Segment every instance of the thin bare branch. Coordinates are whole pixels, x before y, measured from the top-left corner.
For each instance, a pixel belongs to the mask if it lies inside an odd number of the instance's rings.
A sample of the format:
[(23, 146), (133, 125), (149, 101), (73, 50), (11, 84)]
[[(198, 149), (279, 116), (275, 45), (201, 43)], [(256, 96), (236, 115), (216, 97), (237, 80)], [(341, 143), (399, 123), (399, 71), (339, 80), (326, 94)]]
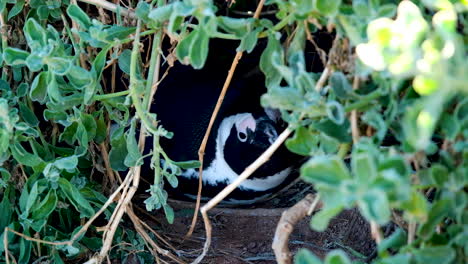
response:
[[(360, 135), (358, 121), (358, 115), (357, 110), (352, 110), (351, 113), (350, 118), (351, 128), (352, 134), (353, 144), (355, 144), (359, 141)], [(356, 75), (353, 80), (353, 84), (352, 86), (353, 90), (357, 90), (359, 87), (359, 77)]]
[(206, 232), (206, 240), (204, 245), (203, 252), (197, 258), (193, 263), (196, 264), (201, 262), (207, 253), (209, 249), (211, 243), (211, 239), (212, 227), (210, 221), (208, 217), (207, 212), (215, 206), (221, 201), (225, 198), (245, 180), (261, 166), (270, 159), (270, 158), (274, 153), (288, 137), (292, 133), (292, 129), (288, 127), (282, 132), (274, 143), (261, 155), (238, 176), (235, 181), (231, 183), (227, 186), (219, 193), (200, 209), (204, 221)]
[(374, 240), (375, 240), (377, 244), (380, 244), (382, 240), (382, 235), (378, 224), (374, 221), (370, 221), (371, 231), (372, 236)]
[[(191, 225), (185, 237), (190, 237), (194, 230), (198, 216), (198, 211), (200, 207), (203, 181), (203, 163), (205, 151), (209, 136), (211, 132), (213, 125), (223, 101), (228, 88), (230, 84), (235, 71), (240, 60), (242, 58), (243, 52), (237, 52), (234, 58), (225, 81), (217, 102), (214, 109), (209, 122), (208, 126), (201, 144), (198, 151), (198, 155), (200, 164), (199, 171), (199, 180), (198, 187), (196, 204), (192, 221)], [(260, 0), (254, 15), (254, 18), (259, 18), (261, 12), (264, 5), (265, 0)]]
[(282, 264), (288, 264), (292, 263), (291, 259), (292, 255), (289, 249), (288, 243), (289, 241), (289, 237), (293, 230), (295, 225), (307, 215), (309, 215), (316, 210), (322, 207), (322, 205), (318, 204), (320, 199), (319, 195), (308, 194), (307, 196), (292, 207), (284, 211), (278, 223), (275, 233), (272, 245), (272, 248), (274, 251), (277, 263)]
[(115, 4), (109, 2), (104, 0), (79, 0), (79, 1), (97, 6), (113, 12), (117, 12), (119, 9), (120, 14), (131, 18), (136, 18), (136, 15), (134, 11), (130, 10)]

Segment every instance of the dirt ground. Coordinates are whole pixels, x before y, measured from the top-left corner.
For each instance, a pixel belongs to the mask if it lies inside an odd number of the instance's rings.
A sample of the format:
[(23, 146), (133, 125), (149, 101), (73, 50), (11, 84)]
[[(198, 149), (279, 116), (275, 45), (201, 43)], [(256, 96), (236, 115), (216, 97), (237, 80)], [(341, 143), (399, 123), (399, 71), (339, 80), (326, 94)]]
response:
[[(213, 228), (212, 244), (209, 253), (202, 263), (225, 263), (229, 264), (252, 263), (276, 263), (274, 254), (271, 247), (275, 231), (282, 212), (294, 204), (299, 197), (288, 197), (289, 205), (279, 208), (272, 208), (272, 202), (253, 208), (215, 208), (208, 212)], [(326, 253), (334, 249), (342, 249), (350, 258), (366, 262), (371, 259), (374, 253), (376, 246), (370, 235), (370, 227), (357, 210), (346, 210), (333, 219), (327, 229), (323, 232), (312, 231), (309, 225), (311, 217), (306, 217), (295, 226), (289, 240), (289, 248), (293, 254), (302, 248), (307, 248), (320, 257), (324, 257)], [(194, 234), (188, 239), (183, 239), (191, 222), (194, 204), (189, 202), (174, 201), (170, 203), (174, 208), (176, 215), (174, 224), (168, 224), (163, 215), (159, 215), (152, 220), (158, 222), (153, 227), (170, 242), (176, 250), (177, 255), (187, 261), (192, 261), (201, 253), (205, 239), (205, 230), (202, 221), (199, 217)]]

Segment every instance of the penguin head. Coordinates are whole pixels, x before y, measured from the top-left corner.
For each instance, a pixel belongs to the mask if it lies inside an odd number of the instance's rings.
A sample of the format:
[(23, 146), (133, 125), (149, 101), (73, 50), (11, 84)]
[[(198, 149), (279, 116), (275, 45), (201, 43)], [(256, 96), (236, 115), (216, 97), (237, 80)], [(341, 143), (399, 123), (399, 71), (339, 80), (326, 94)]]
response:
[(269, 118), (266, 114), (260, 115), (255, 118), (253, 114), (249, 113), (242, 113), (224, 119), (219, 129), (219, 135), (217, 144), (220, 144), (219, 149), (223, 152), (223, 156), (226, 162), (233, 171), (239, 174), (249, 165), (254, 161), (277, 139), (278, 135), (277, 126), (275, 122)]

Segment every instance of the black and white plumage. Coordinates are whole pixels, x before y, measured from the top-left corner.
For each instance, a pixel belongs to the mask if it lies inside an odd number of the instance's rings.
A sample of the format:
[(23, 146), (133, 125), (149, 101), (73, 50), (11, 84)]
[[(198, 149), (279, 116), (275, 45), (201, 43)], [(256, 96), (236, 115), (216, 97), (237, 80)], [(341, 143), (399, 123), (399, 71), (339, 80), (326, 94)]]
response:
[[(272, 111), (263, 109), (260, 105), (260, 96), (266, 92), (261, 74), (246, 77), (242, 72), (238, 71), (228, 90), (209, 137), (204, 156), (203, 187), (202, 196), (207, 197), (213, 197), (226, 186), (237, 178), (240, 173), (263, 153), (276, 139), (285, 127), (279, 120), (278, 115)], [(171, 159), (177, 161), (198, 160), (198, 151), (223, 84), (228, 69), (216, 63), (210, 63), (210, 57), (207, 66), (201, 70), (195, 70), (190, 67), (177, 64), (170, 71), (166, 78), (161, 82), (155, 95), (152, 110), (157, 116), (164, 128), (174, 133), (174, 138), (160, 142), (163, 148)], [(248, 203), (259, 199), (285, 186), (291, 177), (297, 176), (292, 173), (299, 160), (298, 156), (291, 153), (283, 146), (271, 157), (271, 159), (246, 180), (227, 198), (227, 202), (238, 203)], [(195, 197), (198, 189), (198, 169), (190, 169), (185, 171), (178, 177), (179, 185), (172, 193), (191, 197)]]

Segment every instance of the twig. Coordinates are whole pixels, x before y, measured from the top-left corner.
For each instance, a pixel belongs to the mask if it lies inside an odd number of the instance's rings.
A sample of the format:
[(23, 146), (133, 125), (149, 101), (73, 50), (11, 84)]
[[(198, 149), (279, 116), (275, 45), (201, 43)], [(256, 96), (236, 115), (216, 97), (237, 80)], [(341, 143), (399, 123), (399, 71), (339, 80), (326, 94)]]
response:
[(7, 226), (4, 230), (4, 242), (3, 240), (5, 255), (6, 264), (9, 264), (10, 263), (9, 258), (8, 241), (7, 230)]
[[(135, 214), (132, 208), (129, 205), (129, 208), (127, 208), (127, 214), (130, 218), (134, 225), (137, 231), (144, 239), (147, 242), (151, 245), (151, 247), (155, 249), (159, 254), (163, 255), (180, 264), (186, 263), (179, 259), (170, 252), (167, 250), (160, 248), (147, 233), (144, 229), (142, 223), (143, 223)], [(157, 258), (157, 256), (154, 257)]]
[[(315, 196), (315, 198), (313, 194), (308, 194), (307, 196), (292, 207), (283, 212), (276, 229), (275, 234), (273, 239), (272, 248), (275, 254), (277, 263), (282, 264), (288, 264), (292, 263), (291, 258), (292, 255), (288, 247), (289, 237), (292, 232), (295, 225), (307, 215), (311, 214), (315, 210), (317, 209), (317, 205), (319, 201), (319, 195)], [(319, 209), (321, 206), (319, 204)]]
[[(351, 113), (350, 118), (351, 128), (352, 134), (353, 144), (355, 144), (359, 141), (360, 135), (358, 124), (358, 119), (357, 110), (352, 110)], [(352, 86), (353, 90), (357, 90), (359, 86), (359, 77), (356, 75), (355, 75), (353, 80), (353, 84)]]
[(414, 241), (415, 234), (416, 228), (417, 223), (413, 220), (412, 219), (409, 223), (408, 228), (408, 236), (407, 243), (410, 244)]
[[(313, 202), (310, 206), (309, 211), (308, 209), (307, 214), (308, 216), (312, 215), (312, 213), (316, 211), (317, 208), (318, 210), (317, 206), (320, 201), (320, 195), (318, 194), (317, 193)], [(323, 206), (321, 205), (318, 207), (320, 208)]]
[(325, 65), (327, 64), (327, 60), (326, 58), (327, 56), (325, 51), (318, 46), (314, 40), (312, 35), (310, 31), (308, 25), (308, 23), (305, 19), (304, 23), (305, 27), (304, 25), (307, 40), (313, 45), (319, 55), (319, 57), (323, 65)]
[(331, 73), (331, 69), (330, 71), (331, 65), (330, 60), (329, 60), (325, 68), (316, 84), (315, 90), (318, 92), (320, 92), (329, 76)]
[(131, 18), (136, 18), (136, 15), (134, 11), (130, 10), (115, 4), (108, 2), (104, 0), (79, 0), (79, 1), (97, 6), (113, 12), (117, 12), (118, 9), (120, 13), (120, 14), (124, 16), (127, 16)]
[[(4, 52), (8, 45), (8, 32), (4, 16), (6, 12), (6, 10), (0, 13), (0, 24), (1, 44), (1, 51)], [(3, 69), (1, 78), (4, 80), (6, 80), (8, 76), (8, 72), (7, 67), (3, 66)]]
[(316, 84), (315, 89), (318, 92), (320, 92), (328, 78), (332, 73), (333, 72), (332, 67), (333, 60), (335, 59), (336, 54), (336, 50), (339, 43), (339, 35), (337, 34), (334, 40), (328, 56), (328, 60), (325, 66), (325, 68)]
[(205, 150), (213, 125), (222, 103), (234, 73), (239, 61), (244, 53), (242, 52), (237, 52), (235, 57), (232, 63), (226, 79), (214, 110), (210, 119), (209, 124), (206, 131), (198, 152), (198, 156), (200, 164), (199, 171), (199, 180), (198, 187), (196, 204), (192, 221), (190, 228), (185, 237), (190, 237), (194, 230), (196, 222), (198, 215), (198, 210), (200, 207), (201, 200), (203, 168), (204, 154)]
[(261, 155), (239, 175), (236, 180), (231, 183), (227, 186), (219, 193), (200, 209), (204, 221), (206, 232), (206, 240), (204, 246), (203, 251), (199, 257), (193, 262), (194, 264), (199, 263), (204, 257), (207, 253), (211, 243), (211, 235), (212, 229), (211, 224), (208, 217), (207, 212), (215, 206), (227, 196), (262, 165), (269, 160), (274, 153), (288, 137), (293, 131), (289, 126), (281, 133), (273, 144)]
[[(129, 170), (129, 181), (132, 180), (132, 186), (129, 186), (129, 183), (123, 185), (123, 193), (109, 221), (104, 234), (103, 235), (103, 244), (100, 253), (96, 256), (88, 261), (90, 263), (100, 263), (107, 255), (111, 247), (115, 232), (130, 202), (137, 190), (140, 178), (141, 166), (135, 166)], [(133, 89), (132, 100), (138, 113), (140, 118), (142, 118), (142, 122), (148, 120), (143, 120), (143, 116), (140, 115), (143, 110), (138, 97), (135, 93), (136, 75), (136, 59), (139, 49), (138, 49), (140, 42), (140, 33), (141, 21), (137, 20), (137, 28), (133, 45), (132, 55), (130, 67), (130, 81), (131, 85), (130, 89)], [(146, 124), (141, 126), (139, 141), (140, 150), (143, 149), (145, 142)]]
[[(112, 168), (111, 168), (108, 151), (107, 150), (106, 144), (107, 143), (103, 142), (99, 144), (99, 148), (100, 148), (106, 171), (107, 178), (110, 180), (111, 184), (115, 183), (116, 178), (113, 176), (115, 176)], [(112, 191), (112, 188), (111, 189)]]
[(373, 239), (377, 242), (375, 243), (380, 244), (382, 240), (382, 235), (380, 229), (378, 225), (375, 221), (370, 221), (371, 232)]
[[(198, 156), (200, 164), (199, 171), (199, 179), (196, 203), (191, 225), (185, 237), (190, 237), (194, 230), (198, 216), (198, 211), (200, 207), (201, 200), (201, 196), (203, 181), (203, 166), (204, 154), (211, 130), (218, 113), (223, 101), (228, 88), (230, 84), (235, 71), (240, 60), (242, 58), (243, 52), (237, 52), (234, 58), (223, 86), (212, 114), (206, 131), (198, 152)], [(256, 19), (260, 16), (265, 0), (260, 0), (254, 15)]]
[(99, 215), (103, 213), (108, 206), (114, 202), (115, 197), (119, 194), (123, 187), (127, 185), (131, 177), (130, 176), (130, 171), (129, 173), (124, 180), (124, 182), (116, 189), (97, 213), (91, 218), (88, 221), (85, 225), (83, 225), (81, 229), (74, 235), (70, 241), (73, 242), (86, 231), (93, 222)]
[(4, 238), (5, 250), (7, 251), (8, 244), (6, 243), (8, 242), (7, 238), (8, 232), (10, 232), (19, 236), (29, 241), (31, 241), (45, 244), (52, 245), (56, 245), (54, 246), (61, 245), (67, 245), (71, 242), (69, 241), (53, 242), (39, 239), (28, 236), (16, 231), (11, 229), (7, 227), (5, 227), (4, 234)]

